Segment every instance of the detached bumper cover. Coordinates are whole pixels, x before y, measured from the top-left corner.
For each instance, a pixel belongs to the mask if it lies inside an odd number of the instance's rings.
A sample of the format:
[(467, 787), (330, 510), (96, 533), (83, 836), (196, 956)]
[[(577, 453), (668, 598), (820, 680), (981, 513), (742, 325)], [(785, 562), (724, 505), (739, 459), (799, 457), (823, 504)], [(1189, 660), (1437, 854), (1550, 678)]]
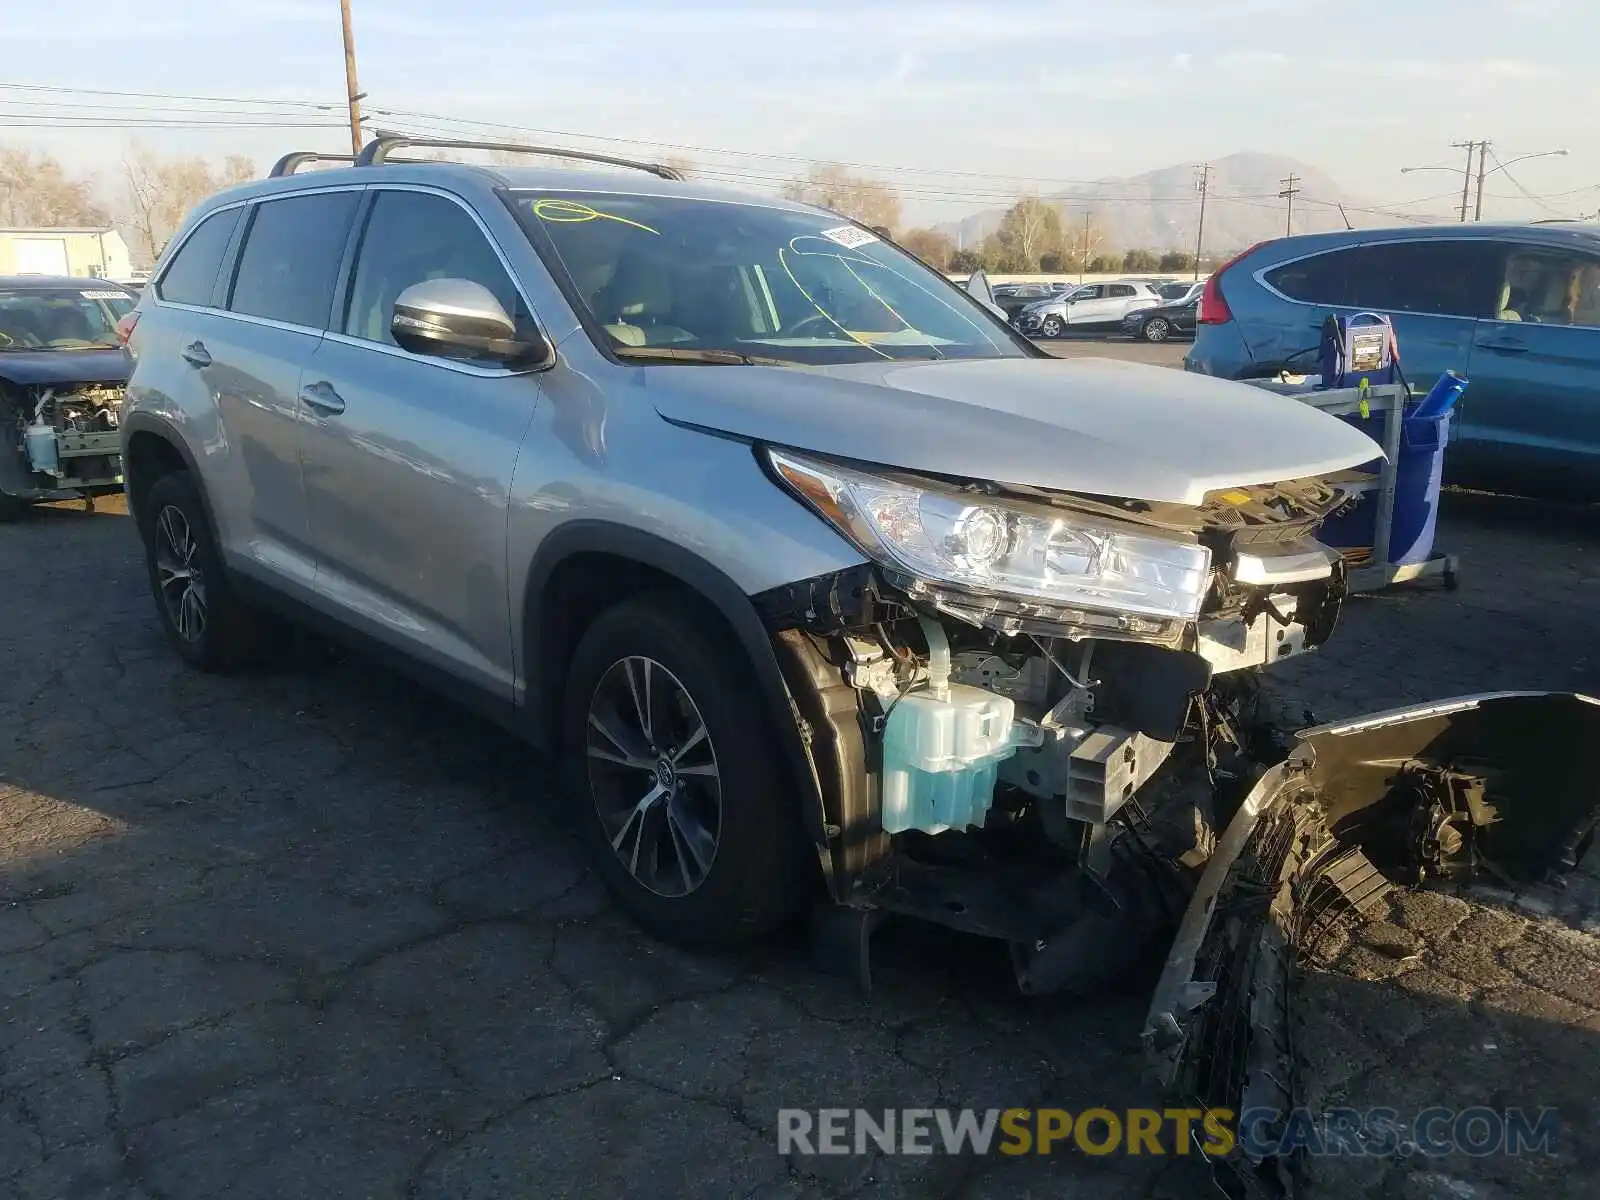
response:
[[(1232, 818), (1192, 898), (1153, 998), (1143, 1034), (1149, 1064), (1167, 1093), (1187, 1105), (1234, 1110), (1269, 1109), (1286, 1115), (1296, 1102), (1295, 1056), (1291, 1038), (1291, 989), (1299, 952), (1314, 940), (1319, 922), (1340, 909), (1368, 910), (1393, 886), (1485, 875), (1505, 883), (1535, 882), (1572, 867), (1593, 841), (1600, 813), (1600, 700), (1572, 693), (1495, 693), (1416, 706), (1301, 732), (1290, 758), (1264, 775)], [(1227, 1165), (1270, 1195), (1292, 1192), (1292, 1163), (1249, 1161), (1241, 1150)]]

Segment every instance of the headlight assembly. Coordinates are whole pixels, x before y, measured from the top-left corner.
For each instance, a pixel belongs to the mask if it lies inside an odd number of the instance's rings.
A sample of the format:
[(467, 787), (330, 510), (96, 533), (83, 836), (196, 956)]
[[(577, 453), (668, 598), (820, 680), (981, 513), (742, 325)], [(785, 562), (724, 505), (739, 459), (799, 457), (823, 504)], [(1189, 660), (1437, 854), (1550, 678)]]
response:
[(898, 480), (784, 451), (768, 450), (772, 469), (800, 498), (911, 591), (929, 594), (944, 607), (975, 619), (1005, 618), (1064, 623), (1157, 637), (1198, 616), (1210, 583), (1210, 551), (1199, 543), (1152, 536), (1088, 516)]

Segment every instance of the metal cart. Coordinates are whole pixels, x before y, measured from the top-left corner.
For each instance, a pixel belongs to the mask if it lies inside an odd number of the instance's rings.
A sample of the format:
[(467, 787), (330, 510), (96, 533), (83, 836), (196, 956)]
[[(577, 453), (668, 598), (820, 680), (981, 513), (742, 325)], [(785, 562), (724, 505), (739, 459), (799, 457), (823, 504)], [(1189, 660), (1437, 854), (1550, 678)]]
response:
[(1371, 386), (1365, 390), (1350, 388), (1319, 390), (1298, 384), (1268, 380), (1252, 380), (1251, 384), (1300, 401), (1337, 417), (1356, 414), (1384, 415), (1384, 465), (1370, 483), (1357, 484), (1352, 492), (1378, 492), (1373, 552), (1369, 563), (1353, 566), (1349, 573), (1350, 591), (1369, 592), (1425, 578), (1440, 578), (1448, 591), (1457, 588), (1457, 561), (1454, 556), (1436, 551), (1427, 560), (1412, 564), (1394, 564), (1389, 561), (1399, 459), (1406, 405), (1421, 398), (1399, 384)]

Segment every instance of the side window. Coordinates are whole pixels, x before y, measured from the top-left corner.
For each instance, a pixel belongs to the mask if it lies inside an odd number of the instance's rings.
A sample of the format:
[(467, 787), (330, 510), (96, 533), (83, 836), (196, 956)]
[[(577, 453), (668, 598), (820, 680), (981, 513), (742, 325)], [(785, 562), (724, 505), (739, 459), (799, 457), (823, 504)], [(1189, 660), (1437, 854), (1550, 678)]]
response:
[(394, 345), (391, 326), (395, 300), (404, 289), (423, 280), (450, 278), (468, 279), (487, 288), (520, 326), (531, 319), (503, 265), (473, 218), (453, 201), (435, 194), (393, 190), (378, 193), (361, 242), (342, 332), (350, 336)]
[(1104, 289), (1102, 285), (1088, 285), (1080, 288), (1075, 292), (1071, 294), (1071, 301), (1101, 298)]
[(184, 242), (162, 275), (155, 291), (161, 299), (176, 303), (204, 306), (210, 304), (219, 269), (234, 231), (244, 210), (238, 207), (216, 213), (204, 219)]
[(1492, 314), (1494, 251), (1486, 241), (1451, 239), (1371, 244), (1358, 249), (1351, 269), (1348, 304), (1371, 309), (1465, 317), (1484, 317)]
[(1346, 303), (1347, 283), (1352, 250), (1337, 250), (1294, 261), (1266, 272), (1263, 278), (1270, 286), (1292, 299), (1313, 304), (1342, 305)]
[(1497, 319), (1551, 324), (1600, 327), (1600, 261), (1583, 255), (1528, 247), (1514, 250), (1507, 260), (1496, 312)]
[(1133, 286), (1124, 284), (1114, 284), (1108, 286), (1107, 292), (1110, 297), (1131, 297), (1136, 294), (1136, 290)]
[(326, 324), (332, 304), (334, 286), (350, 225), (360, 196), (356, 191), (340, 191), (293, 196), (258, 203), (246, 236), (228, 307), (231, 311), (322, 330)]

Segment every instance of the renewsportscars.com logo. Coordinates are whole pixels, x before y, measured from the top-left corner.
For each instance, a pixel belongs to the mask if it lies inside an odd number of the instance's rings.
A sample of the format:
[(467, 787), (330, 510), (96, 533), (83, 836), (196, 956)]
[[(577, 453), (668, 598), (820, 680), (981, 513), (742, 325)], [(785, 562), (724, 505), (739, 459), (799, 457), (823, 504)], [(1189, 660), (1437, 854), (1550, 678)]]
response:
[(1408, 1120), (1390, 1108), (1308, 1110), (1178, 1108), (1113, 1110), (1101, 1107), (1075, 1111), (1064, 1109), (781, 1109), (778, 1114), (778, 1142), (780, 1154), (818, 1155), (1047, 1154), (1072, 1151), (1094, 1156), (1117, 1154), (1225, 1157), (1237, 1150), (1256, 1160), (1302, 1152), (1314, 1156), (1442, 1156), (1460, 1152), (1476, 1157), (1558, 1153), (1559, 1117), (1557, 1109), (1440, 1108), (1424, 1109)]

